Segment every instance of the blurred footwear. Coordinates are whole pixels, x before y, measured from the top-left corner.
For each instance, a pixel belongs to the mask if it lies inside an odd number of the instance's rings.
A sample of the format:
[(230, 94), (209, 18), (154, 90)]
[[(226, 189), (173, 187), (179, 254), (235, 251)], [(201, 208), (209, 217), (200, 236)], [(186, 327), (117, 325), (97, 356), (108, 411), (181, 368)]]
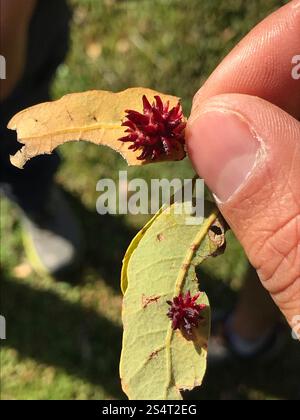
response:
[(208, 349), (208, 365), (213, 367), (231, 362), (237, 360), (247, 362), (254, 360), (256, 361), (267, 362), (271, 361), (279, 357), (287, 342), (285, 332), (282, 326), (278, 325), (273, 329), (254, 341), (249, 341), (242, 338), (233, 332), (231, 325), (231, 321), (230, 316), (219, 316), (212, 321), (212, 331)]
[(22, 235), (26, 254), (29, 261), (33, 268), (38, 274), (59, 278), (75, 271), (80, 265), (83, 251), (82, 238), (78, 221), (63, 194), (58, 187), (53, 186), (49, 196), (46, 208), (42, 211), (30, 214), (22, 213), (21, 223), (22, 227)]

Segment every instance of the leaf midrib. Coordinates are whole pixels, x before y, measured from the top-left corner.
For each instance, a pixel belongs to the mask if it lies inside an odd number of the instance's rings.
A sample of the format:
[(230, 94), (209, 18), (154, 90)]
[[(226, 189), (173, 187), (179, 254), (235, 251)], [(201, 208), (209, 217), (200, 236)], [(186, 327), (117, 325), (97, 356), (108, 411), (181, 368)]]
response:
[[(219, 211), (215, 208), (210, 215), (202, 225), (200, 230), (197, 234), (189, 249), (184, 258), (176, 280), (174, 293), (174, 297), (178, 296), (182, 292), (185, 282), (186, 274), (189, 268), (194, 255), (197, 251), (203, 240), (207, 234), (210, 227), (214, 222), (217, 219)], [(167, 399), (168, 391), (172, 385), (172, 367), (171, 346), (174, 333), (171, 323), (170, 324), (167, 332), (165, 344), (166, 356), (167, 375), (165, 388), (164, 391), (164, 399)]]
[(20, 137), (20, 140), (31, 140), (40, 139), (44, 137), (46, 137), (53, 136), (51, 137), (79, 132), (81, 133), (89, 131), (93, 131), (102, 129), (105, 130), (111, 130), (122, 129), (122, 127), (120, 123), (119, 124), (115, 123), (98, 123), (100, 124), (96, 124), (84, 127), (78, 127), (70, 128), (62, 130), (51, 131), (51, 133), (47, 133), (39, 135), (32, 136)]

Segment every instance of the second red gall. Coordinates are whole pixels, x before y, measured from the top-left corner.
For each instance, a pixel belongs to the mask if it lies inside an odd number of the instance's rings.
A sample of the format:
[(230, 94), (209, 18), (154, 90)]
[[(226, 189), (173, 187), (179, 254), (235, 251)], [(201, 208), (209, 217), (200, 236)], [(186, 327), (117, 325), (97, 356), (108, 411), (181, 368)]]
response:
[(175, 330), (180, 329), (188, 337), (192, 337), (193, 328), (197, 328), (199, 326), (199, 322), (204, 319), (201, 314), (206, 307), (206, 305), (202, 304), (195, 303), (202, 293), (198, 293), (192, 297), (189, 290), (185, 295), (181, 294), (173, 299), (172, 301), (166, 301), (170, 306), (167, 316), (171, 319), (172, 323), (172, 328)]

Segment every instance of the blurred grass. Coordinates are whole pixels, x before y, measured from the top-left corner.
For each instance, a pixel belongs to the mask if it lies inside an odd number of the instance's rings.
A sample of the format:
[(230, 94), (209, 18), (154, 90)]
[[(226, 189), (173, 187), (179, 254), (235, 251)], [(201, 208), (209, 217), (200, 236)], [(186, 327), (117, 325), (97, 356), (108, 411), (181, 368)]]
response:
[[(7, 317), (8, 339), (1, 342), (1, 399), (99, 399), (124, 398), (119, 384), (118, 361), (121, 343), (121, 298), (119, 290), (119, 275), (122, 257), (133, 235), (145, 221), (145, 217), (101, 217), (96, 214), (96, 182), (103, 177), (117, 179), (118, 170), (127, 169), (124, 161), (110, 150), (85, 143), (74, 143), (60, 148), (64, 161), (56, 178), (66, 191), (82, 222), (87, 240), (87, 254), (80, 281), (73, 284), (55, 282), (35, 275), (27, 264), (23, 251), (17, 212), (7, 201), (1, 199), (1, 313)], [(53, 87), (53, 98), (59, 97), (66, 93), (91, 89), (121, 90), (130, 86), (145, 86), (182, 97), (184, 108), (188, 115), (193, 95), (223, 57), (258, 21), (285, 2), (277, 0), (254, 0), (247, 2), (240, 0), (143, 0), (129, 1), (107, 0), (72, 0), (74, 11), (71, 36), (72, 44), (67, 61), (59, 67)], [(297, 371), (299, 360), (295, 344), (291, 343), (286, 352), (286, 357), (274, 366), (233, 366), (208, 373), (203, 389), (195, 394), (197, 398), (206, 399), (238, 398), (243, 399), (291, 399), (299, 397), (299, 384)], [(214, 307), (228, 308), (233, 304), (248, 266), (242, 250), (230, 233), (227, 253), (216, 261), (207, 263), (201, 273), (210, 280), (205, 283)], [(159, 177), (191, 177), (193, 173), (188, 161), (129, 169), (129, 178), (141, 176), (147, 180)]]

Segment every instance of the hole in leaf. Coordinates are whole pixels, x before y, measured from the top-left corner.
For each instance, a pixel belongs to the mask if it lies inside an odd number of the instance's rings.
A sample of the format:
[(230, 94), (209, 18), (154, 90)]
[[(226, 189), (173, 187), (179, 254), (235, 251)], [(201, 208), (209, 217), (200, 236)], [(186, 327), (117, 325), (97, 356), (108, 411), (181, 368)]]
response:
[(220, 227), (216, 225), (212, 225), (210, 229), (214, 234), (218, 236), (222, 235), (222, 233), (223, 233), (221, 228)]

